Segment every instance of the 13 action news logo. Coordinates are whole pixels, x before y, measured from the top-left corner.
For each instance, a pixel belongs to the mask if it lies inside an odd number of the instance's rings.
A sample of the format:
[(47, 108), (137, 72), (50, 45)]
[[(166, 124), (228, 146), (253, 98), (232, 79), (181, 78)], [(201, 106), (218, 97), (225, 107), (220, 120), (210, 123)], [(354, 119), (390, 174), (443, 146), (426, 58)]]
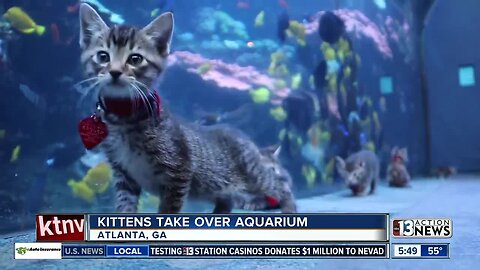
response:
[(392, 232), (394, 237), (411, 237), (434, 238), (448, 238), (452, 236), (452, 223), (451, 219), (427, 218), (422, 219), (397, 219), (393, 220)]

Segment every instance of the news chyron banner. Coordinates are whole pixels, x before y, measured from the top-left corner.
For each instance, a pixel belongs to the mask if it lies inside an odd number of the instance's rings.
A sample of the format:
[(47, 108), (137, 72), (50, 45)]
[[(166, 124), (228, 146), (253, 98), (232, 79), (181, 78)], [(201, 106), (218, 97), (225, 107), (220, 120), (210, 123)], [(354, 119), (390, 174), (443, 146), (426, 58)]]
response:
[(385, 214), (239, 214), (222, 215), (202, 214), (157, 215), (147, 214), (108, 214), (62, 215), (49, 214), (36, 216), (36, 225), (37, 243), (15, 243), (15, 259), (31, 259), (48, 258), (52, 259), (99, 258), (389, 258), (389, 216)]
[(55, 241), (59, 242), (72, 241), (123, 242), (129, 241), (140, 242), (230, 242), (234, 241), (251, 242), (357, 242), (388, 241), (388, 229), (389, 219), (387, 214), (296, 214), (292, 215), (272, 214), (232, 214), (228, 215), (198, 214), (163, 215), (115, 214), (91, 214), (78, 216), (66, 215), (37, 215), (37, 241)]
[[(446, 218), (396, 218), (390, 221), (388, 214), (233, 214), (226, 215), (196, 214), (163, 215), (159, 214), (90, 214), (83, 215), (49, 214), (36, 216), (36, 243), (15, 243), (15, 259), (136, 258), (345, 258), (446, 259), (450, 258), (449, 243), (443, 242), (417, 242), (417, 238), (442, 239), (453, 237), (453, 220)], [(391, 232), (393, 243), (388, 240)], [(402, 242), (396, 242), (397, 238), (402, 238)]]

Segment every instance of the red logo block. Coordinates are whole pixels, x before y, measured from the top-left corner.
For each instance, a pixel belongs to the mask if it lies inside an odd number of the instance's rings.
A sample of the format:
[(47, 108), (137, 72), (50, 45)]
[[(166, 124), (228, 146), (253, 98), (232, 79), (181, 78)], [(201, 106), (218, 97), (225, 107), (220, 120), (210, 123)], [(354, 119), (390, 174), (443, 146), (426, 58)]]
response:
[(70, 241), (84, 241), (85, 219), (85, 215), (74, 215), (52, 214), (46, 215), (36, 215), (36, 241), (40, 242), (43, 241), (61, 242)]
[(394, 236), (400, 236), (400, 221), (398, 220), (393, 220), (393, 227), (392, 232)]

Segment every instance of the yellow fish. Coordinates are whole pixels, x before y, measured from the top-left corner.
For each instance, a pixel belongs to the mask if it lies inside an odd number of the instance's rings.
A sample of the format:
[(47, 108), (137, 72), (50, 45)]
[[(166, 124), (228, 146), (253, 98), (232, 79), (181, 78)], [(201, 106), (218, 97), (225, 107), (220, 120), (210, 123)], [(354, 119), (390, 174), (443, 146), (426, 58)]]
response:
[(70, 179), (67, 184), (69, 185), (75, 197), (78, 197), (90, 203), (92, 203), (94, 199), (95, 193), (84, 181), (77, 182), (72, 179)]
[(326, 60), (334, 60), (336, 57), (336, 53), (334, 49), (332, 48), (328, 48), (324, 50), (324, 56)]
[(22, 146), (18, 145), (13, 149), (11, 156), (10, 162), (13, 163), (17, 161), (19, 157), (21, 149), (21, 147)]
[(302, 168), (302, 174), (304, 177), (306, 179), (308, 188), (313, 188), (315, 184), (317, 175), (316, 169), (313, 166), (309, 165), (303, 165)]
[(291, 89), (294, 90), (298, 89), (300, 86), (302, 81), (302, 77), (301, 73), (296, 73), (298, 74), (293, 75), (291, 79)]
[(350, 46), (347, 40), (343, 38), (340, 38), (338, 42), (338, 47), (340, 52), (341, 51), (345, 53), (351, 52), (350, 51)]
[(8, 9), (6, 13), (2, 16), (8, 21), (9, 21), (12, 27), (25, 34), (31, 34), (35, 33), (38, 35), (43, 35), (45, 31), (45, 26), (37, 25), (30, 16), (26, 13), (19, 7), (13, 7)]
[(253, 101), (258, 104), (262, 104), (267, 103), (270, 99), (270, 92), (267, 88), (263, 87), (261, 87), (254, 90), (250, 91), (250, 95)]
[(348, 79), (349, 78), (350, 78), (352, 71), (350, 67), (348, 66), (347, 65), (344, 69), (344, 77)]
[(256, 15), (255, 20), (255, 27), (260, 27), (264, 25), (265, 13), (266, 12), (262, 11)]
[(287, 35), (291, 36), (289, 37), (294, 37), (299, 45), (304, 46), (306, 45), (305, 40), (305, 27), (300, 22), (293, 20), (291, 21), (290, 22), (289, 27), (287, 31)]
[(204, 75), (205, 74), (209, 71), (210, 71), (212, 67), (210, 63), (206, 63), (202, 64), (202, 65), (198, 67), (197, 71), (200, 75)]
[(287, 114), (285, 110), (280, 106), (273, 108), (270, 109), (270, 115), (276, 120), (280, 122), (284, 121), (287, 117)]
[(155, 17), (160, 13), (160, 9), (158, 8), (154, 9), (153, 9), (150, 14), (151, 17)]
[(371, 141), (367, 142), (365, 146), (364, 145), (365, 149), (370, 151), (375, 152), (376, 146), (375, 148), (375, 144)]
[(285, 56), (283, 52), (279, 50), (271, 54), (271, 62), (276, 64), (284, 60), (285, 58)]
[(320, 136), (320, 140), (325, 143), (329, 141), (331, 137), (330, 132), (326, 131), (325, 131), (321, 133)]
[(337, 87), (337, 78), (335, 76), (331, 76), (328, 80), (328, 86), (330, 91), (336, 91)]
[(89, 188), (96, 193), (102, 193), (106, 191), (109, 185), (110, 181), (112, 177), (112, 173), (110, 167), (107, 163), (101, 163), (95, 167), (90, 169), (85, 176), (82, 181), (86, 183)]
[(330, 44), (327, 42), (322, 42), (322, 43), (320, 47), (321, 51), (324, 53), (326, 52), (324, 51), (328, 49), (331, 48)]

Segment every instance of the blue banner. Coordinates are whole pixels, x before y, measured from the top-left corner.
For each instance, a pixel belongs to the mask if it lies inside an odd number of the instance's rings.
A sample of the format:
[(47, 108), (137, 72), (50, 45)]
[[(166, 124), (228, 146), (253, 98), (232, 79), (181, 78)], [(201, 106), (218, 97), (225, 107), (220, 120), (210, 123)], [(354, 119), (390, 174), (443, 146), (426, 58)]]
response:
[[(346, 244), (341, 244), (181, 244), (129, 245), (125, 244), (115, 245), (84, 245), (80, 244), (76, 245), (62, 245), (62, 259), (84, 258), (149, 258), (170, 259), (183, 258), (187, 259), (200, 258), (206, 259), (211, 258), (388, 258), (388, 244), (382, 243), (354, 244)], [(95, 250), (97, 252), (102, 251), (103, 255), (91, 253)]]
[(104, 245), (97, 245), (75, 244), (62, 244), (62, 258), (80, 258), (84, 257), (91, 258), (101, 258), (105, 257), (106, 253), (106, 246)]
[(175, 229), (256, 229), (261, 228), (294, 229), (386, 229), (388, 225), (388, 214), (276, 214), (234, 214), (224, 215), (202, 214), (155, 215), (133, 214), (90, 214), (88, 217), (88, 225), (90, 229), (166, 229), (170, 228)]
[(447, 244), (422, 244), (421, 247), (421, 256), (423, 257), (444, 258), (448, 258), (449, 256), (449, 245)]
[(149, 246), (147, 245), (107, 245), (106, 248), (106, 256), (109, 257), (148, 257), (149, 255)]

